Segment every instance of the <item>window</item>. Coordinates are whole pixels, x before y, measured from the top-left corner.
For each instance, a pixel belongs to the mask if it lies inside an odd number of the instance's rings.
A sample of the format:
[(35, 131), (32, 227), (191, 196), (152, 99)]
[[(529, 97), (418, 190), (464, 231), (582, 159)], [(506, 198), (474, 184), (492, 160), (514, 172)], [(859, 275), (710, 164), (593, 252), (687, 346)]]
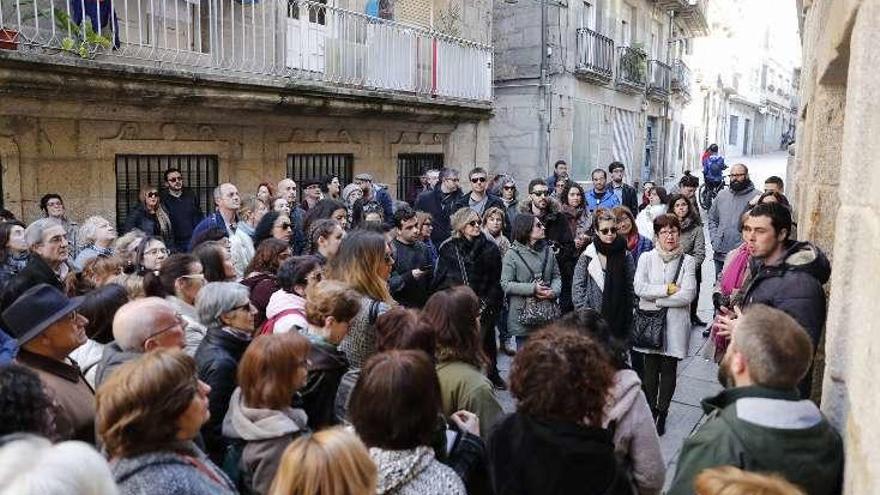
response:
[(738, 116), (730, 116), (729, 139), (729, 145), (736, 145), (738, 140)]
[[(301, 10), (305, 10), (307, 12), (308, 20), (310, 23), (322, 25), (326, 25), (326, 8), (322, 6), (309, 4), (301, 5), (299, 1), (295, 0), (288, 0), (288, 17), (294, 19), (300, 19)], [(327, 5), (327, 0), (316, 0), (316, 3)]]
[(213, 211), (213, 189), (218, 186), (218, 167), (219, 161), (217, 155), (116, 155), (116, 221), (119, 228), (123, 226), (129, 212), (139, 201), (140, 187), (146, 183), (162, 189), (166, 187), (163, 175), (168, 168), (178, 168), (183, 175), (185, 187), (193, 191), (198, 198), (203, 212)]
[(398, 154), (397, 175), (398, 188), (397, 189), (397, 198), (402, 199), (414, 204), (415, 199), (415, 195), (420, 185), (419, 177), (428, 170), (433, 169), (441, 169), (444, 165), (444, 154), (422, 153), (418, 154)]
[(342, 188), (353, 181), (353, 165), (354, 159), (352, 154), (289, 154), (287, 158), (286, 176), (296, 181), (299, 194), (298, 198), (302, 198), (302, 180), (334, 175), (338, 176)]

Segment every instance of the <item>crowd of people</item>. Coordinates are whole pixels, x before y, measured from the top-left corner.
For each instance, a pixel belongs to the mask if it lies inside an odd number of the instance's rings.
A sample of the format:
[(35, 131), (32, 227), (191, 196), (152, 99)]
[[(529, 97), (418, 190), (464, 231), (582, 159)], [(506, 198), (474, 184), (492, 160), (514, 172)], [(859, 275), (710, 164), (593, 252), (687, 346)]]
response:
[[(345, 186), (337, 175), (301, 181), (303, 199), (294, 179), (261, 183), (244, 198), (235, 184), (223, 183), (213, 191), (214, 210), (205, 215), (179, 169), (167, 169), (162, 187), (144, 185), (119, 234), (110, 218), (92, 215), (79, 225), (68, 219), (61, 195), (47, 193), (40, 202), (44, 216), (27, 225), (3, 211), (0, 235), (0, 494), (302, 494), (306, 495), (429, 494), (658, 494), (668, 485), (672, 494), (754, 493), (832, 495), (842, 489), (842, 441), (809, 398), (812, 360), (824, 323), (829, 261), (815, 245), (794, 240), (792, 214), (780, 179), (772, 177), (758, 195), (743, 163), (731, 167), (731, 184), (704, 213), (695, 201), (699, 180), (687, 172), (672, 192), (648, 182), (639, 189), (625, 182), (625, 165), (617, 161), (590, 174), (591, 188), (572, 180), (567, 162), (558, 161), (551, 176), (524, 181), (476, 167), (467, 172), (468, 191), (462, 190), (459, 170), (428, 170), (408, 202), (396, 200), (366, 172)], [(665, 432), (681, 360), (692, 353), (691, 336), (705, 327), (705, 357), (719, 362), (724, 392), (703, 402), (708, 419), (684, 444), (674, 479), (668, 481), (659, 439)], [(716, 267), (713, 322), (701, 322), (696, 311), (707, 247), (705, 223)], [(515, 356), (506, 380), (498, 366), (499, 353)], [(503, 411), (500, 391), (510, 388), (516, 411)]]

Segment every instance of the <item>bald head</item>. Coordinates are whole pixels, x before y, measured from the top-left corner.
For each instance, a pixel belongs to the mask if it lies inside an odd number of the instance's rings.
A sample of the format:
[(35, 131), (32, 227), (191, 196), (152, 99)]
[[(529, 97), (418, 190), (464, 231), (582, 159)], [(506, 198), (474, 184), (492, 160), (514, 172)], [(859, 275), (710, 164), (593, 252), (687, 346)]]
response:
[(289, 204), (293, 204), (296, 200), (296, 196), (297, 192), (296, 187), (297, 186), (294, 180), (287, 178), (278, 182), (277, 187), (277, 194), (279, 198), (283, 198), (287, 200)]
[(179, 347), (183, 346), (183, 328), (174, 328), (178, 321), (174, 308), (167, 302), (160, 298), (154, 297), (149, 297), (135, 300), (125, 304), (117, 311), (113, 320), (112, 333), (117, 344), (123, 351), (136, 352), (144, 352), (159, 347)]

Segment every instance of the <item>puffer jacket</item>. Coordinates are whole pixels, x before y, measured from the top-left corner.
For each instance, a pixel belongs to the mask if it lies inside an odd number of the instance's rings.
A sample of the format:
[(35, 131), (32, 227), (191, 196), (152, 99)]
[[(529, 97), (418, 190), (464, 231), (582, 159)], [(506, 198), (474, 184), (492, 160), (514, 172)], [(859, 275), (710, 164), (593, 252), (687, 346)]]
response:
[(739, 226), (741, 217), (748, 206), (749, 202), (755, 195), (755, 188), (750, 182), (742, 191), (736, 192), (728, 188), (721, 191), (714, 200), (708, 214), (708, 226), (711, 244), (714, 251), (714, 259), (723, 261), (727, 252), (731, 251), (742, 242), (742, 238)]
[(309, 327), (305, 318), (305, 299), (298, 295), (289, 293), (279, 288), (270, 298), (266, 308), (266, 316), (267, 320), (271, 319), (285, 310), (299, 310), (302, 314), (294, 313), (290, 313), (281, 317), (275, 322), (274, 329), (274, 333), (284, 333), (290, 331), (302, 331)]
[[(523, 326), (519, 321), (519, 317), (525, 306), (527, 298), (534, 295), (534, 285), (533, 274), (539, 274), (551, 288), (558, 297), (561, 293), (562, 280), (559, 268), (555, 256), (546, 243), (541, 243), (538, 250), (515, 241), (502, 260), (501, 285), (502, 289), (509, 298), (508, 329), (511, 335), (518, 336), (525, 336), (534, 329)], [(545, 252), (547, 256), (547, 261), (541, 273)]]
[(822, 286), (830, 279), (831, 271), (830, 263), (822, 251), (811, 243), (788, 240), (785, 245), (786, 251), (780, 264), (768, 266), (753, 258), (751, 269), (753, 276), (749, 285), (744, 291), (744, 305), (764, 304), (784, 311), (800, 323), (808, 333), (813, 341), (814, 345), (818, 344), (819, 338), (827, 316), (827, 302)]
[(283, 410), (277, 410), (247, 407), (244, 403), (240, 388), (236, 388), (229, 402), (229, 408), (222, 424), (222, 435), (234, 441), (244, 441), (239, 467), (245, 492), (260, 494), (267, 494), (279, 466), (282, 455), (287, 446), (301, 434), (309, 431), (306, 413), (301, 409), (287, 408)]
[(229, 478), (213, 463), (205, 455), (193, 442), (184, 442), (170, 446), (167, 450), (147, 453), (128, 458), (121, 458), (111, 461), (110, 468), (118, 487), (120, 495), (171, 494), (204, 495), (230, 495), (238, 493)]
[(436, 460), (433, 449), (427, 446), (419, 446), (414, 449), (404, 450), (387, 450), (376, 448), (370, 448), (370, 455), (378, 469), (377, 495), (393, 494), (398, 495), (465, 495), (466, 491), (463, 482), (453, 470)]

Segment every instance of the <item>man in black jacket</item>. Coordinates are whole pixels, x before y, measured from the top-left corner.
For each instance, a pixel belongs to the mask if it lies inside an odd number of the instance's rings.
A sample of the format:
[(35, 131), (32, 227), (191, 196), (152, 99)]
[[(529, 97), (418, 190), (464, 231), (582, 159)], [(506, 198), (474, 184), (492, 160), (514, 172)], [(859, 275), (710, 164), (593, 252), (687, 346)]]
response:
[(389, 283), (392, 296), (397, 302), (406, 307), (419, 308), (423, 307), (428, 298), (432, 272), (432, 267), (430, 263), (426, 246), (418, 240), (419, 232), (418, 223), (415, 210), (405, 205), (398, 208), (393, 217), (397, 232), (397, 236), (392, 242), (392, 247), (394, 251), (394, 263)]
[[(471, 183), (471, 191), (467, 194), (462, 196), (456, 203), (454, 209), (456, 211), (461, 208), (468, 207), (475, 211), (482, 219), (484, 212), (493, 207), (499, 208), (505, 212), (504, 204), (499, 197), (488, 192), (488, 174), (484, 168), (476, 167), (469, 172), (468, 176)], [(509, 232), (509, 222), (505, 214), (503, 230)]]
[(610, 164), (608, 169), (611, 176), (611, 189), (622, 205), (628, 207), (634, 215), (638, 215), (638, 195), (635, 188), (625, 183), (624, 180), (625, 166), (621, 162), (615, 161)]
[(450, 237), (451, 233), (450, 217), (455, 211), (456, 204), (463, 195), (459, 186), (459, 174), (457, 170), (449, 168), (443, 168), (440, 173), (440, 183), (432, 190), (426, 191), (419, 196), (416, 202), (416, 209), (432, 214), (434, 229), (431, 236), (432, 243), (439, 248), (443, 241)]
[(10, 305), (29, 289), (43, 283), (48, 284), (63, 292), (65, 288), (64, 282), (67, 276), (75, 271), (69, 259), (69, 242), (63, 224), (55, 218), (41, 218), (30, 224), (25, 231), (25, 239), (30, 253), (27, 265), (7, 283), (0, 298), (0, 306), (5, 308)]
[(204, 216), (201, 210), (198, 199), (192, 190), (184, 188), (182, 172), (176, 168), (168, 168), (163, 175), (166, 183), (167, 189), (161, 192), (161, 202), (169, 217), (176, 246), (170, 246), (175, 252), (186, 252), (190, 243), (192, 232)]

